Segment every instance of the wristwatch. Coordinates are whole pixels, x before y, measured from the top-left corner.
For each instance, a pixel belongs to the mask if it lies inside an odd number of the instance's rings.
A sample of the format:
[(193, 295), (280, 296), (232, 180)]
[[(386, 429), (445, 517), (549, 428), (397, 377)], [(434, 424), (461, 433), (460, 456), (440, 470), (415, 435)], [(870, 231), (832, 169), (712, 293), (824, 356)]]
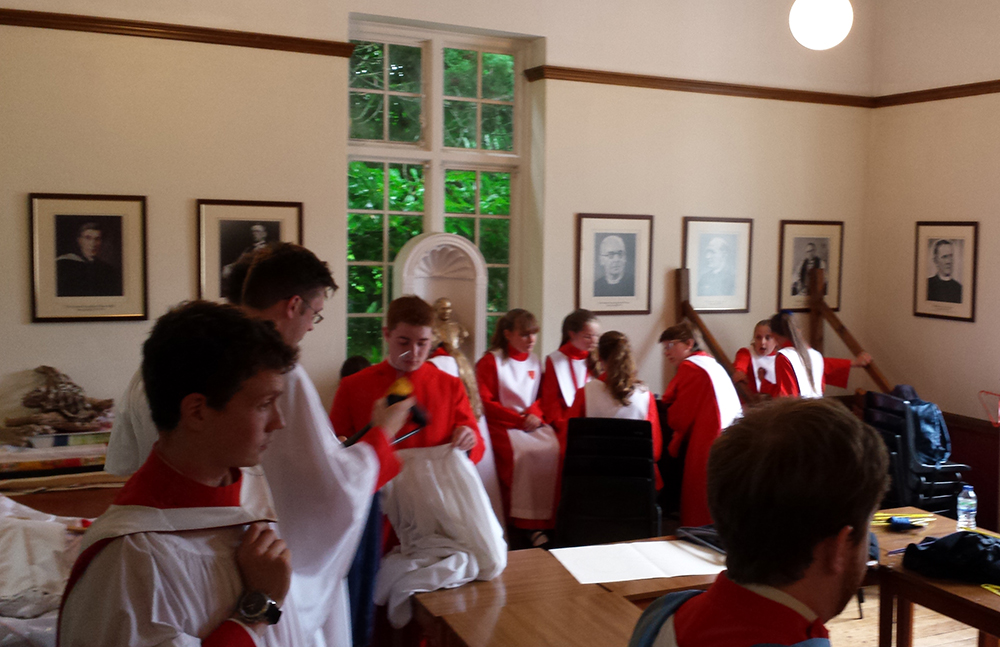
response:
[(237, 614), (242, 621), (252, 624), (262, 622), (273, 625), (279, 621), (282, 613), (277, 603), (260, 591), (247, 591), (241, 597), (237, 609)]

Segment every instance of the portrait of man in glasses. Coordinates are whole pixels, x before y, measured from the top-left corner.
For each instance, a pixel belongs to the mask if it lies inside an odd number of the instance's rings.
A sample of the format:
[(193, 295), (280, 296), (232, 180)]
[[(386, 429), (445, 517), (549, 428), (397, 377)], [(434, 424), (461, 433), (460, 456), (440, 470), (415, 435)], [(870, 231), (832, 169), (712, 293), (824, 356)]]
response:
[(635, 297), (635, 270), (634, 263), (636, 240), (636, 234), (620, 234), (598, 233), (595, 236), (595, 247), (596, 253), (594, 290), (593, 295), (598, 297), (609, 296)]

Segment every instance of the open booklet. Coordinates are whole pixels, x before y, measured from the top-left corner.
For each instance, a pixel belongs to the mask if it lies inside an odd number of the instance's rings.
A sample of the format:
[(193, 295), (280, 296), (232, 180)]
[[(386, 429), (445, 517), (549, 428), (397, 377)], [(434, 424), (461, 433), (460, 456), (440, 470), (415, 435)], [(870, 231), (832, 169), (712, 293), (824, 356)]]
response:
[(725, 570), (725, 556), (706, 548), (682, 541), (644, 541), (639, 542), (554, 549), (550, 551), (581, 584), (588, 584), (695, 575), (713, 575)]

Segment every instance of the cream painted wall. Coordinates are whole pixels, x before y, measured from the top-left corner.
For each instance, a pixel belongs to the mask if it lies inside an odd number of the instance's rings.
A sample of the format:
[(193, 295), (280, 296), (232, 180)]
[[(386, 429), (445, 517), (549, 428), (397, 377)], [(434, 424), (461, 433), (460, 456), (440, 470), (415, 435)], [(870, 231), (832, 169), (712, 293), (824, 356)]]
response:
[(877, 94), (888, 94), (1000, 79), (1000, 41), (996, 36), (1000, 29), (1000, 5), (993, 0), (879, 0), (874, 5), (873, 19), (877, 27), (873, 40), (873, 59)]
[[(345, 201), (346, 59), (116, 36), (0, 26), (0, 217), (5, 235), (0, 238), (0, 331), (0, 392), (8, 406), (32, 379), (26, 372), (40, 364), (52, 364), (66, 372), (95, 397), (119, 397), (138, 363), (150, 322), (31, 324), (27, 197), (30, 192), (138, 194), (147, 196), (150, 300), (150, 318), (158, 317), (172, 304), (197, 296), (196, 198), (303, 201), (305, 213), (305, 243), (325, 258), (344, 258), (346, 243), (342, 217)], [(330, 396), (345, 341), (343, 326), (326, 324), (307, 337), (305, 365)], [(344, 315), (344, 292), (329, 303), (335, 321)]]
[(631, 0), (625, 4), (598, 0), (509, 0), (502, 4), (461, 0), (291, 0), (276, 2), (269, 0), (64, 0), (6, 0), (5, 7), (167, 22), (346, 41), (350, 12), (520, 35), (544, 36), (547, 40), (546, 64), (749, 84), (869, 95), (875, 87), (871, 54), (875, 0), (854, 0), (855, 26), (845, 43), (828, 52), (813, 52), (796, 44), (786, 23), (791, 0), (755, 0), (749, 3), (726, 0)]
[[(577, 212), (654, 215), (653, 294), (651, 316), (604, 316), (601, 328), (622, 330), (629, 336), (639, 360), (641, 377), (656, 391), (663, 392), (664, 364), (657, 341), (662, 329), (676, 321), (672, 270), (681, 265), (682, 217), (687, 216), (754, 218), (754, 229), (750, 313), (706, 315), (705, 320), (730, 356), (749, 342), (754, 322), (776, 312), (778, 239), (781, 219), (844, 220), (845, 225), (842, 321), (863, 340), (865, 282), (858, 255), (862, 243), (870, 110), (591, 85), (560, 81), (545, 81), (546, 144), (544, 209), (545, 252), (542, 329), (545, 354), (558, 346), (561, 318), (574, 307), (572, 254), (565, 242), (574, 238)], [(826, 351), (832, 356), (847, 356), (847, 351), (831, 333)], [(868, 384), (867, 377), (856, 371), (851, 386)]]
[[(977, 400), (978, 390), (1000, 391), (1000, 339), (995, 321), (1000, 320), (1000, 265), (996, 262), (1000, 231), (1000, 96), (993, 95), (882, 109), (874, 112), (867, 233), (864, 251), (865, 275), (878, 278), (869, 282), (866, 306), (869, 323), (866, 336), (873, 352), (880, 358), (889, 377), (908, 378), (923, 398), (938, 402), (942, 409), (979, 418), (986, 418)], [(922, 220), (947, 221), (980, 221), (976, 322), (972, 323), (913, 317), (915, 222)]]

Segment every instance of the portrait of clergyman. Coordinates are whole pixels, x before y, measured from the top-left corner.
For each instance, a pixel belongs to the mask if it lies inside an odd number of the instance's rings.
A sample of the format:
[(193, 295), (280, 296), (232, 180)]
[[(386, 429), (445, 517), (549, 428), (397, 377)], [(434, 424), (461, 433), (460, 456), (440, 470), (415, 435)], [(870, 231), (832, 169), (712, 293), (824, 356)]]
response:
[(599, 297), (617, 296), (635, 297), (635, 273), (636, 233), (594, 233), (595, 258), (594, 263), (594, 284), (593, 295)]
[[(829, 252), (830, 242), (828, 238), (822, 237), (795, 237), (793, 241), (793, 266), (791, 280), (791, 295), (809, 296), (809, 270), (814, 269), (822, 269), (827, 272), (829, 271)], [(825, 275), (823, 293), (827, 295), (829, 277)]]
[(220, 220), (219, 225), (219, 260), (220, 286), (224, 286), (231, 271), (231, 267), (242, 254), (260, 249), (281, 240), (281, 221), (257, 220)]
[(964, 240), (960, 239), (938, 238), (929, 238), (927, 242), (928, 247), (927, 290), (926, 297), (927, 301), (962, 304), (963, 292), (963, 287), (958, 278), (962, 276), (962, 265), (964, 245)]
[(56, 297), (67, 297), (123, 296), (122, 268), (122, 216), (84, 215), (65, 215), (55, 214)]
[(718, 233), (704, 233), (699, 235), (698, 252), (700, 261), (699, 274), (696, 289), (697, 296), (733, 296), (736, 291), (736, 259), (738, 240), (738, 234)]

